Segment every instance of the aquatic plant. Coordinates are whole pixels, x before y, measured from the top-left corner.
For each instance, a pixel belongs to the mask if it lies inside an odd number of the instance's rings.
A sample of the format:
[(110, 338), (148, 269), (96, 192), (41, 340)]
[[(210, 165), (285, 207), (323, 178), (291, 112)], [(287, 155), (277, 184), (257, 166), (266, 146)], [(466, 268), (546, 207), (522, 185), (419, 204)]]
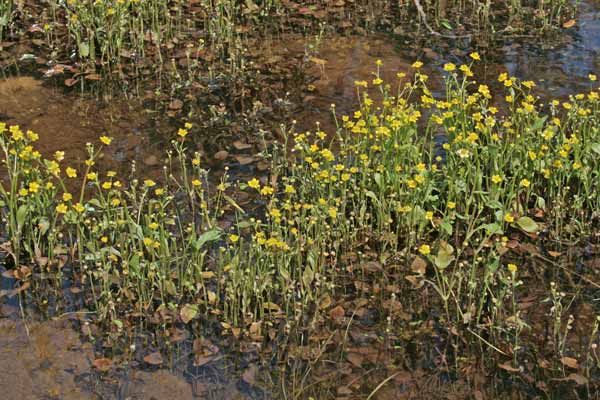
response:
[[(431, 93), (420, 61), (413, 63), (411, 73), (399, 72), (394, 86), (382, 80), (379, 61), (371, 81), (355, 81), (361, 107), (351, 115), (339, 115), (333, 107), (337, 131), (286, 132), (287, 143), (269, 153), (272, 165), (269, 177), (257, 176), (234, 185), (225, 175), (212, 187), (199, 154), (188, 155), (186, 143), (192, 124), (181, 125), (166, 160), (162, 179), (138, 179), (125, 184), (111, 171), (101, 174), (96, 163), (104, 146), (110, 146), (112, 139), (103, 135), (98, 146), (89, 144), (85, 166), (73, 167), (60, 151), (48, 160), (33, 148), (37, 135), (14, 126), (0, 126), (6, 180), (0, 190), (2, 212), (16, 269), (26, 263), (33, 269), (56, 277), (56, 289), (61, 290), (61, 268), (69, 261), (83, 291), (83, 299), (113, 336), (127, 325), (146, 324), (151, 319), (163, 325), (216, 319), (226, 334), (254, 331), (261, 325), (286, 320), (285, 332), (314, 324), (326, 312), (336, 321), (344, 318), (344, 308), (334, 307), (339, 298), (354, 296), (379, 309), (379, 323), (401, 358), (403, 344), (425, 327), (426, 321), (399, 316), (397, 301), (414, 306), (416, 314), (430, 314), (429, 323), (439, 326), (432, 335), (444, 343), (444, 356), (455, 373), (474, 358), (493, 373), (516, 372), (540, 355), (553, 367), (543, 373), (557, 378), (563, 376), (565, 357), (580, 357), (579, 347), (570, 340), (572, 321), (564, 323), (574, 304), (590, 304), (590, 294), (580, 287), (597, 285), (575, 270), (573, 254), (598, 243), (600, 192), (599, 94), (595, 76), (590, 74), (590, 91), (572, 96), (568, 101), (539, 104), (533, 81), (521, 81), (503, 72), (498, 78), (499, 92), (473, 79), (472, 66), (481, 56), (472, 52), (470, 65), (445, 64), (445, 90), (440, 97)], [(529, 284), (548, 286), (547, 311), (555, 322), (547, 341), (540, 343), (535, 338), (546, 333), (528, 317), (530, 310), (521, 303)], [(597, 326), (584, 345), (585, 380), (600, 372), (591, 349), (597, 338)], [(264, 210), (249, 217), (232, 197), (236, 189), (248, 192)], [(580, 282), (567, 301), (561, 288), (570, 286), (575, 276)], [(219, 226), (225, 214), (233, 214), (234, 225), (226, 230)], [(76, 193), (71, 182), (80, 183)], [(420, 298), (423, 289), (432, 290)]]

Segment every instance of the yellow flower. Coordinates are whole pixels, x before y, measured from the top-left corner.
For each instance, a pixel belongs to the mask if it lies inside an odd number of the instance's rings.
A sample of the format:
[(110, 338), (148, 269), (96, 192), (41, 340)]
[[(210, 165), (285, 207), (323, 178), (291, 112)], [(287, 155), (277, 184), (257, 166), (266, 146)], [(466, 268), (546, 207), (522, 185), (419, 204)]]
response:
[(447, 204), (448, 209), (455, 209), (456, 207), (456, 203), (451, 201)]
[(530, 186), (530, 181), (527, 179), (522, 179), (520, 182), (520, 186), (527, 188)]
[(514, 222), (514, 216), (512, 214), (508, 213), (504, 215), (504, 221), (510, 223)]
[(270, 195), (274, 193), (274, 189), (272, 187), (268, 186), (264, 186), (261, 190), (260, 192), (261, 194), (267, 196), (265, 195)]
[(177, 133), (181, 138), (185, 138), (188, 134), (189, 133), (187, 129), (180, 128)]
[(595, 81), (597, 80), (597, 76), (594, 74), (589, 74), (588, 77), (590, 80), (591, 81)]
[(114, 177), (116, 176), (116, 172), (114, 171), (108, 171), (107, 173), (107, 177)]
[(197, 166), (201, 165), (200, 164), (200, 160), (199, 158), (196, 158), (192, 159), (192, 165)]
[(29, 129), (26, 133), (27, 136), (30, 141), (33, 142), (37, 141), (39, 139), (39, 135), (38, 135), (34, 132), (30, 130)]
[(76, 178), (77, 176), (77, 172), (74, 168), (68, 167), (66, 169), (66, 173), (69, 178)]
[(493, 175), (492, 178), (492, 182), (496, 184), (498, 184), (502, 182), (503, 178), (499, 175)]
[(143, 242), (146, 246), (151, 246), (153, 244), (153, 240), (152, 239), (148, 237), (144, 237)]
[(96, 180), (98, 176), (97, 173), (93, 172), (89, 172), (86, 176), (87, 179), (92, 180)]
[(193, 181), (191, 182), (194, 187), (198, 187), (202, 185), (202, 182), (200, 180), (196, 179), (193, 179), (195, 180), (191, 180)]
[(40, 185), (39, 184), (38, 182), (30, 182), (28, 186), (29, 190), (29, 192), (33, 193), (37, 193), (39, 190)]
[(515, 273), (516, 273), (518, 268), (517, 265), (510, 263), (507, 266), (507, 268), (510, 272), (514, 274)]
[(335, 207), (331, 207), (328, 209), (328, 213), (331, 218), (335, 219), (337, 216), (338, 211), (337, 210)]
[(107, 181), (102, 184), (102, 188), (106, 190), (110, 189), (112, 186), (112, 182), (108, 181)]
[(524, 81), (523, 80), (522, 85), (530, 89), (536, 86), (535, 82), (531, 81)]
[(56, 151), (54, 155), (56, 160), (58, 161), (62, 161), (64, 159), (65, 153), (64, 151)]
[(121, 203), (120, 199), (116, 198), (115, 198), (111, 200), (111, 206), (112, 206), (116, 207), (120, 205)]
[(433, 219), (434, 213), (432, 211), (428, 211), (425, 213), (425, 217), (426, 219), (431, 221)]
[(66, 213), (68, 209), (67, 206), (63, 203), (61, 203), (56, 206), (56, 212), (60, 214), (64, 214)]
[(422, 255), (427, 255), (431, 253), (431, 249), (429, 245), (425, 244), (424, 244), (420, 246), (418, 250)]
[(296, 193), (296, 189), (293, 186), (289, 185), (285, 185), (285, 193), (292, 194)]
[(413, 68), (418, 69), (422, 67), (423, 65), (424, 64), (420, 61), (415, 61), (412, 65)]
[(108, 241), (108, 237), (104, 236), (103, 235), (100, 239), (101, 242), (106, 244)]
[(63, 201), (65, 201), (66, 202), (71, 200), (72, 199), (72, 195), (70, 193), (66, 192), (64, 193), (63, 193), (62, 197)]
[(150, 179), (146, 179), (145, 181), (144, 179), (144, 186), (149, 187), (147, 188), (153, 187), (157, 184), (152, 180)]
[(155, 195), (160, 196), (164, 194), (165, 190), (162, 188), (158, 188), (156, 189), (155, 190)]
[(101, 142), (106, 145), (110, 145), (113, 139), (107, 136), (101, 136), (100, 139)]
[(253, 188), (258, 190), (260, 187), (260, 183), (258, 179), (254, 178), (253, 179), (247, 182), (249, 187)]
[(233, 243), (239, 242), (238, 241), (240, 237), (239, 236), (235, 234), (231, 234), (230, 236), (229, 234), (229, 240)]
[(473, 60), (478, 61), (481, 59), (479, 53), (475, 52), (474, 52), (470, 54), (470, 56)]
[(456, 65), (452, 63), (446, 63), (443, 68), (444, 68), (445, 71), (450, 72), (455, 70), (456, 69)]
[(159, 226), (159, 224), (155, 222), (153, 222), (148, 225), (151, 230), (156, 230)]

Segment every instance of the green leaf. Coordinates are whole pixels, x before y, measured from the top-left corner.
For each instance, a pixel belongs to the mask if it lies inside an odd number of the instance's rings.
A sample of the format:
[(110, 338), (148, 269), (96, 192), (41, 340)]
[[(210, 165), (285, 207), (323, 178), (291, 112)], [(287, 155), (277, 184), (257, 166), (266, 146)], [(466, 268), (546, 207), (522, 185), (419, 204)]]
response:
[(537, 232), (539, 230), (539, 226), (535, 221), (528, 217), (522, 217), (517, 220), (517, 224), (520, 228), (529, 233)]
[(205, 244), (208, 242), (215, 241), (219, 239), (221, 235), (220, 231), (216, 229), (214, 229), (209, 231), (205, 232), (198, 238), (196, 243), (197, 249), (199, 249)]
[(302, 276), (302, 281), (304, 285), (305, 288), (309, 288), (314, 278), (314, 273), (313, 269), (307, 266), (304, 270)]
[(85, 42), (81, 42), (79, 45), (79, 53), (81, 57), (88, 57), (90, 53), (90, 50), (89, 45)]
[(378, 186), (382, 186), (381, 178), (381, 174), (379, 173), (375, 173), (374, 176), (373, 175), (375, 181)]
[(600, 155), (600, 143), (592, 143), (591, 145), (591, 149), (596, 153)]
[(139, 267), (140, 262), (140, 258), (139, 255), (135, 254), (136, 255), (133, 255), (129, 261), (129, 267), (137, 271)]
[(253, 224), (251, 222), (247, 221), (242, 221), (237, 224), (237, 226), (238, 228), (243, 229), (248, 228), (253, 226)]
[(50, 226), (50, 225), (49, 221), (45, 218), (42, 218), (38, 224), (38, 228), (40, 229), (40, 233), (41, 235), (45, 235), (48, 230)]
[(453, 28), (449, 21), (444, 19), (445, 20), (441, 20), (440, 22), (442, 26), (449, 30), (452, 30)]
[(239, 211), (239, 212), (244, 213), (244, 211), (230, 196), (224, 195), (223, 194), (224, 199), (231, 205)]
[(503, 206), (499, 201), (495, 200), (490, 200), (487, 204), (488, 207), (494, 209), (499, 209), (503, 208)]
[(434, 264), (440, 269), (444, 269), (455, 259), (453, 255), (454, 251), (453, 247), (449, 243), (442, 241), (438, 253), (434, 259)]
[(542, 128), (547, 118), (547, 116), (543, 116), (545, 117), (538, 118), (534, 123), (531, 128), (533, 131), (538, 130)]
[(483, 227), (486, 231), (489, 234), (487, 235), (501, 234), (504, 232), (503, 231), (500, 225), (496, 223), (490, 223), (492, 224), (487, 224), (483, 225)]
[(23, 225), (27, 216), (29, 209), (28, 205), (24, 204), (19, 207), (16, 213), (16, 217), (17, 225), (19, 230)]
[(452, 225), (448, 222), (447, 221), (443, 221), (440, 226), (444, 231), (446, 234), (451, 235), (452, 235), (453, 229)]

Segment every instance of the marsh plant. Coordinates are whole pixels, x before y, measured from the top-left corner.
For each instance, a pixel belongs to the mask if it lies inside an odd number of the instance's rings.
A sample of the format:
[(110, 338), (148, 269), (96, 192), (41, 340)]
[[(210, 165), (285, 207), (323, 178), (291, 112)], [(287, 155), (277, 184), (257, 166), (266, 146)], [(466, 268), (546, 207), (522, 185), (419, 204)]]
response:
[[(352, 115), (339, 115), (333, 107), (337, 131), (287, 132), (288, 143), (272, 152), (270, 175), (231, 183), (226, 174), (211, 186), (199, 154), (189, 154), (186, 143), (192, 125), (182, 125), (167, 157), (161, 183), (144, 178), (125, 183), (111, 171), (101, 174), (96, 163), (104, 147), (111, 145), (111, 137), (101, 136), (99, 145), (88, 144), (88, 157), (83, 168), (74, 168), (60, 151), (46, 160), (33, 147), (37, 135), (14, 126), (0, 128), (6, 178), (1, 189), (2, 211), (15, 267), (27, 264), (35, 271), (58, 274), (67, 262), (80, 278), (86, 304), (96, 311), (99, 323), (122, 326), (130, 317), (141, 324), (151, 317), (186, 324), (202, 318), (217, 318), (224, 332), (240, 333), (260, 324), (286, 319), (286, 330), (315, 322), (314, 316), (327, 311), (340, 296), (362, 296), (380, 310), (380, 323), (385, 332), (396, 332), (394, 350), (402, 353), (402, 343), (423, 321), (406, 322), (391, 305), (398, 299), (407, 304), (419, 304), (440, 326), (448, 367), (460, 372), (464, 361), (479, 356), (485, 368), (519, 371), (538, 356), (548, 360), (553, 376), (562, 376), (564, 357), (579, 357), (581, 348), (570, 340), (573, 320), (564, 321), (572, 307), (589, 302), (585, 289), (563, 293), (559, 286), (571, 284), (575, 275), (571, 253), (598, 243), (600, 192), (599, 94), (592, 74), (589, 93), (576, 94), (567, 101), (539, 104), (533, 81), (521, 81), (503, 72), (498, 78), (499, 93), (475, 81), (471, 68), (480, 55), (472, 52), (470, 65), (445, 64), (445, 92), (438, 98), (429, 90), (421, 62), (415, 62), (410, 73), (400, 72), (394, 85), (383, 82), (378, 61), (372, 80), (355, 82), (360, 107)], [(530, 318), (530, 310), (521, 305), (528, 287), (544, 277), (552, 279), (547, 311), (556, 324), (544, 333)], [(598, 374), (594, 345), (598, 340), (597, 329), (584, 345), (586, 380)], [(234, 191), (247, 191), (263, 207), (263, 213), (248, 215), (232, 198)], [(368, 294), (357, 284), (367, 279), (385, 282), (384, 289)], [(224, 230), (221, 219), (231, 213), (236, 224)], [(431, 295), (420, 299), (422, 287)]]

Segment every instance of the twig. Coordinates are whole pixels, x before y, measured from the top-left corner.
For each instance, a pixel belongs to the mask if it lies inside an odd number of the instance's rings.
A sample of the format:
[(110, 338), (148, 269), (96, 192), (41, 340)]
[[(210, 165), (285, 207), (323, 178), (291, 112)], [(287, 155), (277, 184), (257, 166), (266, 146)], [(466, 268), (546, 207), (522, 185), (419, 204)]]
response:
[(427, 17), (423, 8), (421, 4), (420, 5), (420, 0), (413, 0), (415, 6), (418, 12), (423, 23), (430, 33), (435, 36), (453, 39), (468, 38), (472, 37), (472, 34), (460, 35), (448, 35), (438, 32), (431, 27), (427, 21)]

